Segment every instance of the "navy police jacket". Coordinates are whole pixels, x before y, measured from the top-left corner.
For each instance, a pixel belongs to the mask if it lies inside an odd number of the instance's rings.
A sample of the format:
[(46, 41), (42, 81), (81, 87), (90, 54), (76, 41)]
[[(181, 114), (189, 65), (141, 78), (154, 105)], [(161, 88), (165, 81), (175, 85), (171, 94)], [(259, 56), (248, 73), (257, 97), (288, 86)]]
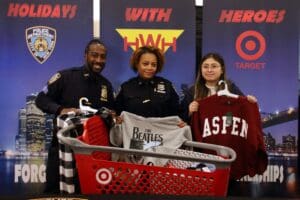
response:
[(145, 117), (165, 117), (167, 116), (178, 115), (179, 103), (179, 99), (178, 95), (175, 90), (170, 81), (161, 77), (156, 76), (149, 80), (144, 80), (139, 77), (132, 78), (122, 84), (119, 92), (116, 98), (116, 108), (118, 115), (123, 111), (129, 112)]
[(60, 71), (51, 77), (44, 89), (38, 95), (36, 101), (36, 105), (44, 112), (52, 114), (58, 115), (63, 108), (79, 108), (79, 100), (81, 97), (85, 97), (89, 99), (90, 105), (89, 106), (96, 109), (100, 109), (102, 107), (106, 107), (112, 109), (114, 108), (114, 102), (113, 91), (111, 83), (105, 78), (99, 74), (92, 73), (88, 70), (86, 66), (76, 67)]

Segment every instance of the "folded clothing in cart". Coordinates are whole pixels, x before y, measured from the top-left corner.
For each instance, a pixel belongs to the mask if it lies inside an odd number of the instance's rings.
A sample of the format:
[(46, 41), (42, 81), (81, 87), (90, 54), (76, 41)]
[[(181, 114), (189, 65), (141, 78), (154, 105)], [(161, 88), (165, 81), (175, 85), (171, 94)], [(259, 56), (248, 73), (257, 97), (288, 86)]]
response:
[[(103, 119), (99, 116), (98, 115), (94, 115), (88, 119), (83, 123), (83, 126), (84, 130), (82, 135), (78, 139), (90, 145), (94, 145), (109, 146), (109, 135), (108, 128)], [(97, 159), (107, 160), (111, 160), (111, 155), (110, 153), (102, 152), (93, 152), (92, 156)]]
[[(112, 145), (118, 146), (122, 146), (128, 149), (133, 148), (131, 149), (147, 150), (157, 152), (161, 151), (165, 151), (165, 153), (173, 153), (176, 149), (180, 148), (185, 141), (192, 140), (191, 128), (187, 125), (183, 127), (178, 127), (178, 125), (181, 120), (178, 116), (173, 116), (158, 118), (160, 117), (150, 117), (148, 118), (124, 111), (120, 115), (124, 121), (122, 123), (113, 127), (110, 131), (110, 141)], [(146, 165), (150, 163), (156, 166), (163, 166), (167, 163), (168, 159), (164, 159), (151, 157), (131, 156), (125, 156), (125, 161), (130, 162), (142, 164), (146, 164)]]

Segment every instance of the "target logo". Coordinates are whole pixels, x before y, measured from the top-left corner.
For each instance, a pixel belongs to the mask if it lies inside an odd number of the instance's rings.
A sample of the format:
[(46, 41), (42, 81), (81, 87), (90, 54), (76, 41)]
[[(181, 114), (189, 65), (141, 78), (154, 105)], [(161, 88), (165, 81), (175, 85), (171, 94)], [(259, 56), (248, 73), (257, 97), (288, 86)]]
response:
[(239, 35), (236, 41), (235, 47), (237, 52), (239, 56), (245, 60), (250, 61), (256, 60), (260, 58), (264, 53), (266, 49), (266, 43), (265, 39), (259, 32), (251, 30), (247, 31), (246, 31)]
[(112, 179), (112, 175), (110, 171), (109, 170), (105, 168), (100, 168), (102, 169), (97, 170), (96, 175), (96, 179), (98, 183), (102, 185), (106, 185), (110, 183)]

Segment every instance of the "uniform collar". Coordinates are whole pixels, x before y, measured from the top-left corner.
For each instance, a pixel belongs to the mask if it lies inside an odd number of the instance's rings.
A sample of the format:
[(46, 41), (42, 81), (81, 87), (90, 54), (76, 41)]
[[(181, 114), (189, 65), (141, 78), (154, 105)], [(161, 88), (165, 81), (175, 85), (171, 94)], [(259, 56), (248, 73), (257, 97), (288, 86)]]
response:
[(92, 72), (88, 67), (89, 66), (85, 65), (81, 68), (83, 68), (83, 74), (84, 78), (88, 79), (88, 78), (92, 80), (96, 80), (102, 77), (100, 73), (99, 74), (97, 73)]
[(83, 68), (82, 69), (84, 78), (89, 78), (90, 76), (90, 72), (87, 66), (85, 65), (81, 67)]
[(138, 85), (146, 85), (151, 84), (152, 86), (155, 82), (155, 79), (154, 81), (155, 77), (154, 77), (150, 79), (142, 79), (142, 78), (138, 76), (137, 79)]

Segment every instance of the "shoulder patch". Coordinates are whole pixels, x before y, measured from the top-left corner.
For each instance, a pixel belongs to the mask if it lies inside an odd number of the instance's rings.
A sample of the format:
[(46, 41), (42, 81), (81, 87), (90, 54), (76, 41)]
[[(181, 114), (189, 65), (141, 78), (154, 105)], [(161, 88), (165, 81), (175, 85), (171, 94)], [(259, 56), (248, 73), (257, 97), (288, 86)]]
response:
[(56, 81), (61, 77), (61, 74), (59, 73), (57, 73), (53, 75), (48, 82), (48, 85), (50, 85)]

